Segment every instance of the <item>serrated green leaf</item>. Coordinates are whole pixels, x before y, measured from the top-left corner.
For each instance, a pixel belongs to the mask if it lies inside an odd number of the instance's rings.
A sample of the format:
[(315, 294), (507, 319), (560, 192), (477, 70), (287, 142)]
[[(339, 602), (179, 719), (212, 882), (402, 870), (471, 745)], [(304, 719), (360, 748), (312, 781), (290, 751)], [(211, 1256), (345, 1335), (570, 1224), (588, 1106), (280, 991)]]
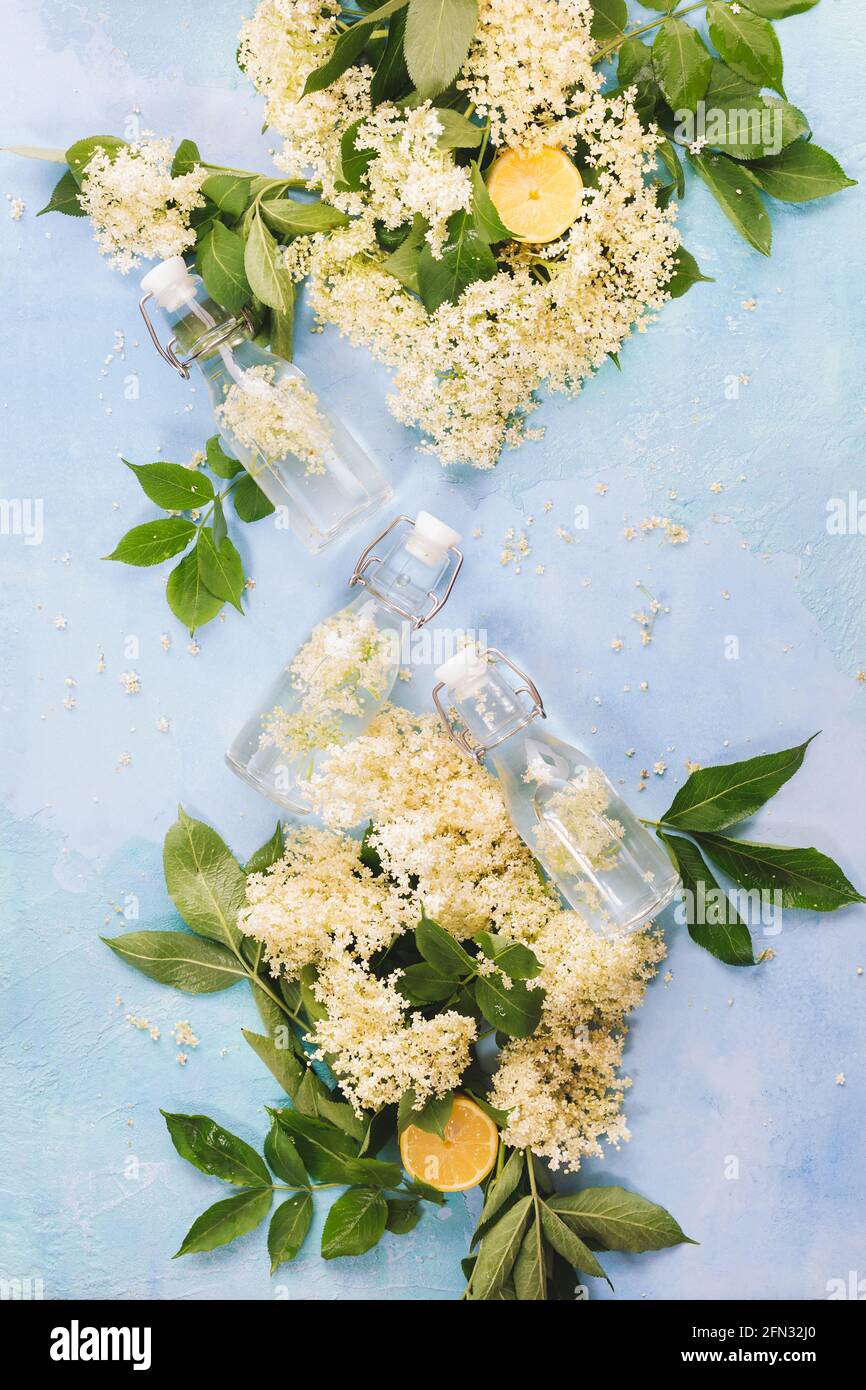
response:
[(264, 1219), (270, 1210), (273, 1193), (268, 1189), (243, 1192), (215, 1204), (206, 1210), (193, 1224), (173, 1258), (192, 1253), (210, 1251), (256, 1228)]
[(713, 277), (706, 277), (700, 270), (695, 259), (684, 247), (680, 246), (675, 253), (673, 272), (667, 286), (671, 298), (678, 298), (685, 294), (694, 284), (701, 282), (713, 283)]
[(541, 1203), (540, 1208), (540, 1222), (543, 1235), (556, 1252), (573, 1267), (592, 1277), (608, 1279), (605, 1272), (593, 1253), (574, 1232), (547, 1203)]
[(422, 1214), (421, 1204), (418, 1200), (412, 1199), (387, 1198), (387, 1211), (386, 1230), (391, 1233), (400, 1235), (410, 1233), (419, 1222)]
[(66, 150), (65, 159), (79, 186), (86, 175), (87, 165), (99, 149), (104, 150), (110, 160), (115, 157), (119, 149), (126, 147), (128, 142), (113, 136), (92, 136), (77, 141)]
[(606, 1249), (636, 1253), (666, 1248), (683, 1243), (696, 1243), (684, 1234), (675, 1219), (662, 1207), (619, 1186), (584, 1188), (575, 1193), (549, 1197), (547, 1204), (580, 1236), (594, 1241)]
[(488, 1300), (496, 1297), (510, 1276), (530, 1218), (533, 1200), (530, 1196), (525, 1196), (509, 1209), (484, 1237), (481, 1242), (477, 1259), (473, 1269), (467, 1298), (474, 1301)]
[(411, 1005), (422, 1006), (440, 1002), (448, 998), (454, 993), (456, 982), (453, 976), (444, 976), (427, 963), (423, 962), (403, 968), (396, 985), (398, 991)]
[(176, 555), (186, 548), (196, 533), (196, 526), (190, 521), (180, 517), (157, 519), (133, 528), (123, 536), (113, 552), (103, 558), (141, 567), (152, 566)]
[(525, 1170), (525, 1158), (522, 1150), (516, 1149), (511, 1154), (498, 1177), (492, 1178), (486, 1190), (484, 1205), (475, 1231), (472, 1238), (470, 1249), (489, 1231), (505, 1208), (509, 1200), (519, 1189)]
[(605, 43), (620, 37), (625, 33), (628, 21), (628, 13), (626, 0), (592, 0), (591, 34), (594, 39), (600, 43)]
[(755, 14), (771, 20), (775, 20), (805, 12), (817, 5), (818, 0), (748, 0), (747, 8)]
[(456, 303), (467, 286), (476, 281), (491, 279), (497, 272), (497, 262), (489, 246), (474, 230), (472, 219), (468, 213), (457, 213), (449, 223), (449, 235), (439, 258), (434, 257), (431, 247), (425, 243), (419, 252), (417, 266), (419, 294), (428, 312), (432, 313), (446, 302)]
[(186, 815), (181, 806), (177, 820), (170, 828), (164, 841), (163, 864), (167, 889), (183, 920), (198, 935), (237, 949), (241, 939), (236, 923), (237, 913), (245, 903), (246, 881), (243, 871), (217, 832), (209, 826)]
[(410, 1089), (401, 1097), (398, 1108), (397, 1130), (399, 1135), (410, 1124), (423, 1131), (437, 1135), (444, 1139), (446, 1126), (450, 1118), (453, 1106), (454, 1094), (452, 1090), (441, 1097), (432, 1097), (419, 1108), (415, 1109), (415, 1091)]
[(158, 506), (171, 511), (186, 511), (204, 506), (214, 498), (213, 486), (207, 475), (175, 463), (159, 462), (143, 465), (135, 465), (123, 458), (124, 463), (136, 477), (144, 493)]
[(300, 1114), (297, 1110), (282, 1110), (277, 1113), (277, 1120), (293, 1140), (309, 1174), (318, 1182), (344, 1182), (347, 1160), (357, 1158), (357, 1144), (350, 1137), (334, 1127), (312, 1117)]
[(292, 1045), (290, 1026), (283, 1016), (283, 1022), (277, 1026), (279, 1031), (270, 1036), (261, 1035), (242, 1028), (243, 1036), (275, 1078), (288, 1097), (294, 1100), (305, 1074), (306, 1068), (297, 1056)]
[(166, 588), (166, 599), (173, 613), (189, 630), (191, 634), (217, 616), (224, 604), (224, 600), (212, 594), (203, 583), (197, 552), (193, 550), (171, 571)]
[(370, 94), (371, 102), (374, 107), (386, 100), (395, 100), (412, 86), (405, 60), (403, 49), (407, 8), (403, 7), (390, 18), (387, 40), (370, 85)]
[(223, 479), (231, 479), (242, 470), (243, 464), (237, 459), (226, 452), (218, 435), (214, 435), (208, 439), (205, 446), (207, 465), (217, 476)]
[(264, 872), (275, 864), (284, 854), (284, 839), (282, 822), (278, 820), (273, 834), (254, 853), (244, 866), (244, 872), (248, 874)]
[(261, 213), (268, 225), (276, 232), (284, 236), (311, 236), (319, 232), (328, 231), (348, 225), (349, 219), (345, 214), (327, 204), (320, 202), (303, 203), (287, 198), (264, 200), (261, 205)]
[(221, 221), (215, 221), (207, 233), (198, 243), (196, 249), (196, 267), (203, 280), (209, 295), (232, 313), (238, 313), (250, 300), (252, 291), (245, 272), (245, 248), (243, 238), (237, 233), (228, 229)]
[(745, 79), (761, 87), (768, 86), (784, 97), (783, 76), (783, 61), (778, 38), (771, 23), (743, 6), (734, 7), (714, 1), (706, 7), (710, 38), (724, 61)]
[(67, 170), (62, 176), (56, 185), (46, 206), (38, 212), (37, 216), (56, 211), (69, 216), (82, 217), (87, 216), (79, 201), (79, 186), (71, 170)]
[(813, 735), (801, 745), (737, 762), (699, 769), (691, 774), (661, 819), (664, 824), (688, 831), (723, 829), (755, 814), (801, 767), (808, 747), (817, 735)]
[(245, 246), (244, 265), (246, 276), (253, 293), (266, 305), (285, 315), (290, 311), (294, 301), (294, 290), (290, 275), (282, 264), (275, 239), (264, 223), (260, 212), (257, 207), (251, 219)]
[(388, 1216), (387, 1204), (380, 1191), (372, 1188), (356, 1187), (351, 1188), (339, 1197), (329, 1210), (322, 1235), (321, 1251), (323, 1258), (328, 1259), (347, 1256), (360, 1256), (377, 1244), (384, 1232)]
[(205, 178), (201, 187), (202, 193), (230, 218), (237, 219), (244, 213), (251, 196), (251, 179), (232, 173), (212, 173)]
[(302, 1246), (310, 1227), (313, 1214), (313, 1196), (309, 1191), (292, 1195), (278, 1207), (271, 1221), (268, 1234), (268, 1250), (271, 1262), (272, 1275), (281, 1263), (290, 1261), (296, 1257)]
[(474, 939), (488, 959), (513, 980), (524, 980), (538, 977), (541, 969), (538, 959), (530, 948), (505, 936), (484, 931), (476, 935)]
[(513, 980), (508, 989), (497, 974), (477, 979), (475, 986), (476, 1000), (483, 1015), (498, 1031), (513, 1037), (529, 1037), (539, 1024), (545, 992), (541, 988), (530, 989), (520, 980)]
[(422, 247), (425, 243), (425, 224), (423, 219), (416, 216), (411, 230), (395, 251), (384, 260), (383, 268), (413, 293), (419, 293), (418, 276), (418, 258)]
[(749, 162), (749, 169), (765, 192), (778, 200), (793, 203), (801, 203), (828, 196), (845, 188), (855, 186), (856, 181), (847, 177), (838, 162), (830, 153), (813, 143), (798, 140), (774, 157)]
[(716, 834), (695, 832), (695, 837), (714, 863), (740, 887), (752, 891), (781, 894), (782, 907), (828, 912), (852, 903), (866, 901), (834, 861), (813, 847), (804, 848), (770, 845), (742, 841)]
[(271, 1185), (271, 1177), (262, 1157), (247, 1143), (205, 1115), (172, 1114), (161, 1110), (174, 1146), (181, 1156), (202, 1172), (239, 1187), (259, 1187)]
[(483, 138), (483, 129), (461, 113), (446, 107), (433, 107), (434, 113), (442, 129), (437, 141), (437, 146), (440, 150), (473, 149), (479, 146)]
[(350, 28), (340, 35), (327, 62), (309, 74), (306, 80), (303, 95), (325, 89), (353, 64), (362, 52), (370, 37), (370, 26), (378, 24), (405, 6), (408, 0), (387, 0), (384, 4), (355, 22)]
[(681, 836), (672, 836), (660, 830), (658, 834), (679, 873), (685, 893), (686, 921), (691, 939), (724, 963), (733, 966), (751, 966), (756, 964), (751, 934), (731, 901), (724, 893), (694, 844)]
[(762, 254), (769, 256), (772, 242), (772, 228), (769, 216), (758, 191), (751, 182), (746, 172), (724, 155), (689, 155), (688, 159), (691, 165), (707, 186), (726, 215), (743, 238)]
[(139, 931), (115, 938), (101, 938), (116, 955), (150, 978), (191, 994), (214, 992), (231, 987), (247, 975), (234, 955), (218, 943), (177, 931)]
[(416, 948), (428, 963), (438, 974), (457, 981), (475, 971), (475, 961), (455, 938), (432, 920), (423, 916), (415, 932)]
[(511, 1275), (516, 1296), (519, 1301), (542, 1301), (546, 1299), (547, 1290), (545, 1246), (536, 1211), (523, 1238)]
[(197, 165), (202, 163), (199, 149), (195, 142), (188, 139), (182, 139), (175, 152), (171, 168), (172, 177), (188, 173)]
[(487, 245), (512, 239), (513, 235), (503, 222), (491, 198), (483, 177), (477, 164), (473, 162), (471, 166), (471, 173), (473, 194), (472, 199), (472, 226), (477, 237)]
[(248, 474), (236, 484), (231, 493), (237, 515), (244, 522), (253, 523), (273, 513), (275, 508), (252, 476)]
[(467, 56), (477, 21), (477, 0), (410, 0), (405, 27), (404, 50), (406, 64), (415, 87), (422, 98), (431, 98), (445, 90), (457, 75)]
[(240, 555), (231, 540), (225, 535), (217, 548), (212, 531), (203, 525), (199, 530), (196, 549), (202, 582), (208, 590), (218, 598), (229, 601), (239, 612), (243, 613), (241, 602), (245, 582)]
[(698, 32), (683, 20), (672, 19), (664, 22), (658, 32), (652, 47), (654, 72), (666, 100), (674, 112), (684, 109), (693, 110), (706, 91), (712, 66), (712, 59)]
[(302, 1161), (292, 1139), (278, 1123), (276, 1119), (272, 1117), (271, 1127), (264, 1145), (265, 1158), (273, 1171), (282, 1181), (294, 1187), (304, 1188), (309, 1186), (309, 1181)]

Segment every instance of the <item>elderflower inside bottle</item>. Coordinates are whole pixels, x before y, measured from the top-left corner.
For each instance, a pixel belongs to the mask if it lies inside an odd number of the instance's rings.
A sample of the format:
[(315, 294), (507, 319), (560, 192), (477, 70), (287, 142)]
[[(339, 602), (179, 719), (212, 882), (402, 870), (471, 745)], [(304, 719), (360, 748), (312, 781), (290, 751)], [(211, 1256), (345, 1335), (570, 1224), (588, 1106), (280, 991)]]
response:
[[(290, 527), (310, 551), (317, 552), (365, 520), (393, 496), (392, 489), (376, 465), (340, 419), (316, 396), (303, 372), (252, 341), (252, 322), (245, 310), (236, 317), (209, 298), (200, 277), (190, 272), (181, 256), (162, 261), (143, 278), (140, 307), (153, 343), (163, 359), (186, 379), (194, 362), (205, 377), (224, 450), (242, 463), (274, 507), (285, 507)], [(147, 313), (147, 300), (156, 300), (173, 335), (166, 347), (160, 343)], [(176, 348), (187, 355), (178, 358)]]
[[(331, 751), (361, 734), (390, 695), (405, 657), (410, 636), (438, 614), (449, 596), (463, 562), (458, 533), (423, 510), (413, 519), (398, 515), (362, 552), (348, 583), (363, 590), (343, 608), (315, 626), (244, 725), (225, 756), (230, 768), (249, 784), (288, 811), (301, 816), (312, 810), (303, 787)], [(373, 554), (375, 546), (388, 539), (382, 556)]]
[[(497, 772), (512, 823), (568, 903), (598, 932), (611, 937), (635, 931), (672, 901), (680, 881), (665, 851), (627, 806), (603, 772), (583, 750), (566, 743), (540, 726), (546, 716), (541, 698), (533, 682), (498, 650), (465, 648), (437, 669), (433, 700), (448, 732), (464, 753)], [(443, 707), (442, 692), (447, 689), (453, 698), (451, 715)]]

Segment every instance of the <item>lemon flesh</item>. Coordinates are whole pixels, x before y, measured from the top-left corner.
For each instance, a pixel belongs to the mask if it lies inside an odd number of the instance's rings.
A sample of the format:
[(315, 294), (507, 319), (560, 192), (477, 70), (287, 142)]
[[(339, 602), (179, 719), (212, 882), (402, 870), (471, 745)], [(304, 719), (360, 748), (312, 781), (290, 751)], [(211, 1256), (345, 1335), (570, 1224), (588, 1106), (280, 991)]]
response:
[(581, 176), (571, 159), (560, 149), (544, 148), (536, 152), (506, 149), (495, 161), (488, 176), (488, 192), (501, 219), (517, 240), (539, 244), (556, 240), (572, 225), (580, 210), (583, 187)]

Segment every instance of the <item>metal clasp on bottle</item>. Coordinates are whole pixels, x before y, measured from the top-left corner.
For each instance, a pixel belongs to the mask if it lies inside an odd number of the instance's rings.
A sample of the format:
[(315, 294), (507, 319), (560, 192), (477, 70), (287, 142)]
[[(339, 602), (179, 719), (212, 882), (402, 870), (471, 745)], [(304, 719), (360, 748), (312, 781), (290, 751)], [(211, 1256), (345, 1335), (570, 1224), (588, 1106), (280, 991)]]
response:
[(410, 621), (414, 630), (419, 629), (437, 615), (448, 600), (463, 563), (464, 556), (456, 546), (449, 546), (449, 553), (455, 557), (455, 563), (444, 593), (439, 598), (432, 589), (426, 593), (431, 602), (431, 608), (424, 614), (415, 614), (401, 607), (375, 587), (367, 573), (371, 566), (382, 563), (382, 557), (371, 554), (375, 547), (400, 523), (406, 523), (414, 528), (416, 522), (410, 517), (402, 514), (395, 517), (391, 522), (364, 550), (359, 557), (349, 581), (350, 587), (360, 583), (381, 603), (390, 611)]
[(465, 724), (457, 728), (442, 704), (441, 693), (445, 688), (445, 682), (439, 682), (432, 691), (433, 702), (448, 735), (461, 751), (480, 765), (486, 754), (529, 725), (536, 717), (547, 718), (541, 695), (535, 684), (527, 674), (498, 649), (488, 647), (478, 655), (491, 663), (501, 662), (514, 672), (523, 683), (512, 692), (516, 696), (526, 694), (532, 701), (532, 708), (526, 711), (523, 718), (514, 727), (487, 743), (474, 743)]
[(146, 293), (139, 302), (139, 308), (153, 344), (162, 359), (185, 379), (190, 377), (189, 366), (206, 352), (213, 351), (229, 338), (239, 328), (241, 319), (250, 333), (254, 332), (254, 325), (249, 311), (245, 308), (241, 309), (239, 317), (233, 317), (216, 336), (204, 335), (201, 345), (185, 359), (179, 359), (176, 354), (177, 337), (173, 337), (166, 347), (161, 343), (153, 326), (146, 307), (147, 301), (153, 297), (151, 293)]

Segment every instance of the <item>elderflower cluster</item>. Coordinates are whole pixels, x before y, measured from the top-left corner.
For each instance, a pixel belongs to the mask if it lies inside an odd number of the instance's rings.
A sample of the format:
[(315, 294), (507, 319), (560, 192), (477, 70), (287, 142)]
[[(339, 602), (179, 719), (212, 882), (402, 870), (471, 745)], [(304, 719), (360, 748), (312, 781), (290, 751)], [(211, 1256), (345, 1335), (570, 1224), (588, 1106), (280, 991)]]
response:
[[(538, 983), (545, 991), (540, 1024), (530, 1039), (511, 1039), (503, 1046), (490, 1100), (508, 1113), (504, 1142), (530, 1148), (556, 1165), (576, 1169), (584, 1155), (599, 1153), (601, 1139), (617, 1144), (628, 1136), (620, 1105), (628, 1082), (620, 1073), (628, 1013), (641, 1003), (646, 985), (665, 951), (652, 931), (613, 941), (594, 934), (578, 913), (567, 911), (539, 879), (533, 857), (510, 825), (499, 785), (484, 769), (462, 757), (435, 718), (387, 705), (361, 738), (331, 751), (305, 788), (331, 829), (297, 831), (289, 838), (283, 859), (267, 874), (251, 876), (240, 929), (262, 942), (272, 970), (294, 976), (307, 964), (316, 967), (315, 996), (327, 1015), (317, 1023), (312, 1040), (331, 1065), (346, 1095), (358, 1110), (392, 1103), (411, 1087), (420, 1100), (459, 1086), (476, 1032), (474, 1021), (447, 1009), (427, 1020), (400, 996), (398, 967), (381, 979), (371, 968), (376, 954), (416, 926), (422, 909), (460, 940), (488, 928), (529, 945), (542, 965)], [(361, 843), (342, 832), (346, 826), (371, 819), (365, 850), (378, 854), (382, 871), (374, 875), (363, 860)]]
[[(624, 826), (608, 814), (611, 788), (599, 768), (583, 768), (552, 794), (536, 792), (533, 798), (539, 820), (533, 828), (538, 854), (551, 873), (574, 878), (577, 866), (584, 861), (597, 872), (605, 872), (614, 866), (625, 831)], [(525, 781), (536, 780), (534, 773), (538, 771), (531, 763), (523, 777)], [(547, 784), (549, 772), (546, 766), (538, 787)]]
[(79, 201), (85, 214), (91, 218), (98, 247), (114, 267), (125, 274), (139, 265), (141, 259), (167, 258), (182, 254), (194, 242), (195, 234), (190, 225), (190, 213), (204, 204), (201, 188), (207, 171), (198, 165), (186, 173), (172, 176), (172, 150), (169, 140), (150, 139), (119, 147), (111, 152), (98, 148), (87, 164)]
[(325, 474), (332, 438), (330, 426), (318, 408), (318, 398), (306, 385), (296, 369), (288, 369), (275, 378), (275, 367), (263, 365), (246, 369), (228, 390), (225, 399), (216, 411), (217, 420), (243, 447), (261, 455), (267, 463), (292, 455), (304, 463), (307, 476)]
[(362, 716), (368, 699), (379, 701), (390, 687), (397, 666), (389, 634), (379, 629), (371, 612), (364, 607), (358, 612), (351, 606), (317, 625), (306, 643), (302, 645), (288, 668), (295, 704), (288, 710), (278, 704), (263, 716), (264, 743), (273, 743), (290, 758), (345, 742), (347, 721)]
[(588, 0), (480, 0), (474, 40), (457, 84), (467, 95), (481, 116), (490, 118), (490, 140), (495, 144), (533, 148), (570, 143), (577, 129), (567, 115), (577, 93), (597, 90), (603, 81), (590, 62), (597, 45), (590, 34), (592, 7)]

